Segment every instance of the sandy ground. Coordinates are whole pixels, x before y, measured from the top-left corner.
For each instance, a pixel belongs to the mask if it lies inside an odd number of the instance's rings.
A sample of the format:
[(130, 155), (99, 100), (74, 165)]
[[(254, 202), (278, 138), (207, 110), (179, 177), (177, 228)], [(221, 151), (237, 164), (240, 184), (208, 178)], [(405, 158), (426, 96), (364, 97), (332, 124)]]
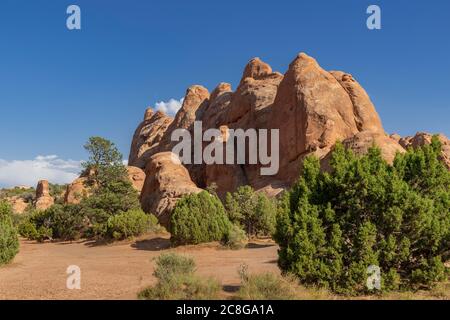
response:
[[(250, 273), (257, 273), (266, 271), (279, 272), (276, 262), (277, 256), (277, 248), (274, 244), (265, 242), (251, 243), (248, 248), (240, 250), (226, 250), (215, 244), (170, 248), (170, 243), (167, 235), (145, 237), (132, 242), (128, 242), (110, 245), (96, 245), (90, 242), (39, 243), (21, 240), (20, 252), (11, 264), (0, 268), (0, 299), (136, 299), (136, 294), (145, 287), (154, 284), (155, 280), (152, 275), (154, 263), (153, 259), (163, 252), (174, 252), (186, 254), (193, 257), (196, 261), (198, 274), (206, 276), (212, 276), (221, 281), (226, 291), (231, 291), (239, 285), (238, 267), (243, 263), (248, 264)], [(69, 265), (78, 265), (81, 270), (81, 290), (70, 290), (66, 288), (67, 276), (66, 271)]]

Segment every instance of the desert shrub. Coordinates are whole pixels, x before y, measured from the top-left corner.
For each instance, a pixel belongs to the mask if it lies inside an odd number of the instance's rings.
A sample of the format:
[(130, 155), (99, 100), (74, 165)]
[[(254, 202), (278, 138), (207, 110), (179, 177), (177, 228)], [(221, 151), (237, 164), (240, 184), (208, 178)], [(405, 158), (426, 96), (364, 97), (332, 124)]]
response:
[(194, 194), (188, 195), (179, 200), (176, 205), (171, 216), (170, 226), (171, 238), (172, 242), (176, 244), (197, 244), (207, 242), (223, 240), (229, 231), (231, 224), (226, 215), (224, 207), (218, 197), (207, 192), (203, 191), (198, 194)]
[(100, 188), (93, 188), (93, 194), (90, 196), (82, 200), (80, 204), (84, 212), (90, 219), (96, 223), (105, 223), (110, 216), (123, 212), (127, 212), (127, 211), (140, 208), (139, 197), (138, 193), (132, 186), (132, 185), (125, 176), (124, 180), (112, 183)]
[(230, 229), (224, 241), (225, 246), (226, 246), (234, 250), (241, 249), (245, 247), (248, 243), (248, 238), (245, 232), (240, 226), (233, 224)]
[(236, 298), (244, 300), (289, 300), (294, 299), (296, 295), (294, 285), (298, 281), (292, 277), (282, 277), (273, 273), (267, 272), (260, 274), (248, 274), (248, 268), (245, 264), (240, 266), (239, 273), (241, 280), (241, 286), (237, 294)]
[(202, 300), (217, 299), (220, 288), (220, 284), (215, 280), (211, 278), (203, 279), (195, 275), (195, 263), (193, 259), (173, 253), (163, 254), (157, 259), (154, 275), (158, 280), (157, 285), (145, 289), (138, 294), (139, 299), (158, 300)]
[(51, 220), (48, 226), (52, 231), (52, 237), (56, 239), (65, 240), (77, 240), (84, 237), (85, 234), (89, 227), (89, 222), (84, 215), (79, 205), (55, 205), (47, 209), (46, 213)]
[(35, 189), (33, 188), (27, 189), (16, 187), (15, 188), (7, 189), (0, 189), (0, 200), (4, 200), (13, 197), (19, 197), (25, 200), (25, 202), (30, 203), (33, 201), (35, 194)]
[(167, 253), (159, 256), (156, 262), (156, 267), (154, 272), (154, 276), (162, 281), (170, 280), (169, 279), (176, 275), (183, 274), (187, 274), (191, 275), (194, 274), (196, 268), (194, 260), (190, 257), (185, 256), (174, 253)]
[(282, 277), (270, 272), (254, 275), (249, 275), (247, 280), (243, 282), (237, 295), (238, 299), (249, 300), (290, 300), (295, 298), (295, 292), (290, 283)]
[(52, 227), (54, 223), (54, 211), (49, 209), (50, 210), (41, 211), (39, 210), (31, 209), (19, 224), (18, 229), (20, 235), (30, 240), (35, 240), (41, 242), (53, 238), (53, 231)]
[(109, 239), (121, 240), (140, 235), (148, 231), (152, 230), (156, 231), (158, 227), (158, 222), (157, 218), (153, 215), (149, 215), (145, 213), (140, 209), (135, 209), (109, 217), (107, 222), (106, 235)]
[(30, 240), (34, 240), (37, 239), (38, 233), (35, 224), (34, 224), (28, 219), (27, 219), (23, 221), (18, 225), (18, 232), (21, 236)]
[(27, 217), (23, 219), (19, 226), (19, 232), (23, 237), (40, 242), (48, 239), (71, 240), (77, 240), (84, 236), (84, 232), (88, 229), (88, 223), (82, 214), (78, 205), (61, 205), (57, 204), (43, 211), (34, 210), (30, 211)]
[(257, 193), (249, 186), (243, 186), (233, 193), (227, 193), (225, 200), (225, 206), (229, 219), (235, 224), (241, 225), (244, 229), (249, 237), (264, 236), (270, 236), (275, 231), (276, 217), (276, 207), (275, 203), (262, 193)]
[(18, 237), (17, 230), (13, 224), (12, 217), (12, 210), (9, 204), (5, 202), (0, 202), (0, 265), (6, 264), (12, 261), (14, 257), (15, 257), (19, 250), (19, 242)]
[(303, 166), (303, 174), (290, 192), (286, 193), (280, 206), (275, 238), (280, 247), (279, 254), (279, 266), (285, 272), (293, 273), (305, 284), (326, 287), (337, 293), (356, 294), (367, 293), (368, 266), (375, 265), (381, 269), (382, 290), (411, 289), (430, 286), (446, 278), (446, 271), (441, 256), (450, 249), (450, 174), (438, 160), (441, 148), (434, 137), (432, 145), (397, 155), (393, 165), (389, 165), (383, 160), (379, 149), (371, 148), (366, 156), (356, 156), (340, 144), (336, 145), (330, 162), (331, 173), (321, 172), (319, 161), (312, 157), (305, 159)]

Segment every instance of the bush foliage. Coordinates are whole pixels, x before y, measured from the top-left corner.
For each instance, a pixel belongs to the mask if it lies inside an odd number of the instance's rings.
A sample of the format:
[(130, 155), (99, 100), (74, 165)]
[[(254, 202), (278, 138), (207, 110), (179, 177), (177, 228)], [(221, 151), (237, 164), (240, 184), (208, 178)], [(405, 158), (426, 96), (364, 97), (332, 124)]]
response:
[(442, 257), (450, 248), (450, 173), (439, 160), (440, 145), (437, 139), (433, 138), (433, 144), (397, 155), (392, 166), (383, 161), (379, 148), (371, 148), (366, 156), (356, 156), (338, 143), (330, 161), (331, 173), (321, 173), (318, 159), (308, 157), (303, 163), (303, 174), (290, 192), (286, 193), (281, 203), (275, 238), (280, 247), (279, 254), (279, 265), (283, 271), (295, 274), (305, 284), (324, 286), (338, 293), (359, 294), (368, 292), (366, 284), (368, 267), (374, 265), (381, 269), (382, 290), (409, 289), (428, 287), (446, 278), (446, 271)]
[(285, 278), (270, 272), (266, 272), (261, 274), (241, 274), (241, 286), (237, 294), (236, 298), (244, 300), (292, 300), (296, 298), (296, 289), (294, 285), (298, 280), (289, 277)]
[(110, 216), (107, 221), (106, 234), (109, 239), (121, 240), (140, 235), (148, 231), (158, 231), (158, 222), (157, 218), (153, 215), (149, 215), (144, 212), (140, 209), (133, 209), (123, 213), (116, 215)]
[(236, 250), (244, 248), (248, 243), (248, 238), (245, 231), (239, 226), (235, 224), (233, 224), (229, 230), (228, 233), (223, 241), (225, 246), (229, 247), (231, 249)]
[(227, 217), (225, 210), (219, 198), (205, 191), (195, 194), (191, 194), (184, 197), (178, 201), (171, 215), (170, 231), (172, 236), (171, 241), (175, 244), (179, 245), (184, 244), (197, 244), (206, 242), (219, 241), (224, 240), (228, 234), (231, 227), (231, 224)]
[(0, 265), (6, 264), (12, 261), (14, 257), (15, 257), (19, 250), (19, 244), (17, 232), (12, 220), (12, 210), (9, 204), (5, 203), (7, 202), (0, 201)]
[(275, 202), (268, 198), (263, 193), (257, 193), (249, 186), (243, 186), (233, 193), (227, 193), (225, 200), (225, 207), (230, 221), (242, 227), (246, 232), (248, 237), (265, 236), (270, 236), (275, 231), (276, 217), (276, 211), (277, 211)]
[(139, 299), (158, 300), (206, 300), (217, 299), (220, 289), (220, 284), (215, 280), (211, 278), (201, 278), (195, 275), (195, 261), (191, 258), (172, 253), (162, 254), (157, 260), (155, 270), (153, 274), (158, 280), (157, 284), (153, 287), (146, 288), (138, 294)]
[[(79, 204), (57, 204), (44, 211), (32, 211), (28, 214), (28, 218), (23, 220), (19, 226), (20, 234), (28, 239), (43, 241), (48, 239), (69, 240), (77, 240), (81, 238), (92, 238), (102, 240), (119, 240), (140, 235), (146, 231), (156, 229), (157, 222), (156, 217), (146, 214), (140, 210), (139, 195), (132, 185), (128, 178), (126, 167), (122, 163), (122, 156), (113, 143), (100, 137), (91, 137), (85, 147), (90, 155), (89, 160), (83, 164), (85, 171), (89, 171), (86, 187), (90, 189), (90, 196), (82, 198)], [(60, 186), (51, 185), (51, 190), (55, 195), (62, 194)]]

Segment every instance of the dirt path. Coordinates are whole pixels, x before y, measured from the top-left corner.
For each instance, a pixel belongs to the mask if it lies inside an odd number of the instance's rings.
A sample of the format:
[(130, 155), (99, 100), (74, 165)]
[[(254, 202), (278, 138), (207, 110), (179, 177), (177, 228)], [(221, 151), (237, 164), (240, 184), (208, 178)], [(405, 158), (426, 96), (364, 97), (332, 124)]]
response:
[[(153, 259), (162, 253), (171, 251), (192, 256), (196, 262), (198, 275), (213, 276), (222, 282), (223, 286), (231, 288), (235, 287), (240, 283), (237, 271), (241, 263), (249, 264), (249, 272), (256, 273), (267, 271), (279, 272), (276, 264), (277, 254), (277, 247), (270, 243), (250, 243), (249, 248), (240, 250), (225, 250), (214, 244), (173, 248), (169, 248), (170, 244), (167, 235), (159, 235), (140, 239), (134, 242), (116, 244), (105, 246), (94, 246), (88, 242), (60, 243), (48, 243), (40, 244), (33, 242), (22, 240), (20, 250), (13, 263), (0, 268), (0, 299), (135, 299), (138, 291), (143, 288), (154, 283), (153, 272)], [(81, 290), (67, 290), (66, 285), (67, 274), (66, 270), (69, 265), (78, 265), (81, 269)]]

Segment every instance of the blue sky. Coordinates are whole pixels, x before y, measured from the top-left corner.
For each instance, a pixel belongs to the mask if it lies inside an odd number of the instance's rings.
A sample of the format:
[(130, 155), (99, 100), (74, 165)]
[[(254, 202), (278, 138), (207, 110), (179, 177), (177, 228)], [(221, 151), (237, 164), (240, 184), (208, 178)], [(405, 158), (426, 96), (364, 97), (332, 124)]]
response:
[[(257, 55), (279, 72), (284, 72), (297, 53), (303, 51), (315, 57), (325, 69), (346, 71), (353, 74), (369, 93), (383, 121), (386, 131), (409, 135), (417, 131), (440, 132), (450, 136), (450, 2), (446, 0), (422, 1), (331, 0), (287, 1), (215, 1), (73, 0), (69, 1), (59, 0), (2, 0), (0, 6), (0, 170), (7, 171), (1, 164), (16, 161), (35, 161), (37, 156), (57, 155), (56, 161), (80, 160), (86, 157), (82, 146), (89, 136), (98, 135), (114, 140), (127, 159), (132, 135), (147, 106), (154, 106), (156, 102), (182, 98), (187, 87), (193, 84), (201, 84), (212, 90), (221, 81), (230, 82), (236, 87), (246, 62)], [(66, 27), (66, 8), (71, 4), (80, 5), (82, 12), (82, 31), (69, 31)], [(371, 31), (366, 28), (366, 8), (372, 3), (382, 8), (382, 30)], [(4, 179), (0, 171), (0, 186), (12, 183)]]

